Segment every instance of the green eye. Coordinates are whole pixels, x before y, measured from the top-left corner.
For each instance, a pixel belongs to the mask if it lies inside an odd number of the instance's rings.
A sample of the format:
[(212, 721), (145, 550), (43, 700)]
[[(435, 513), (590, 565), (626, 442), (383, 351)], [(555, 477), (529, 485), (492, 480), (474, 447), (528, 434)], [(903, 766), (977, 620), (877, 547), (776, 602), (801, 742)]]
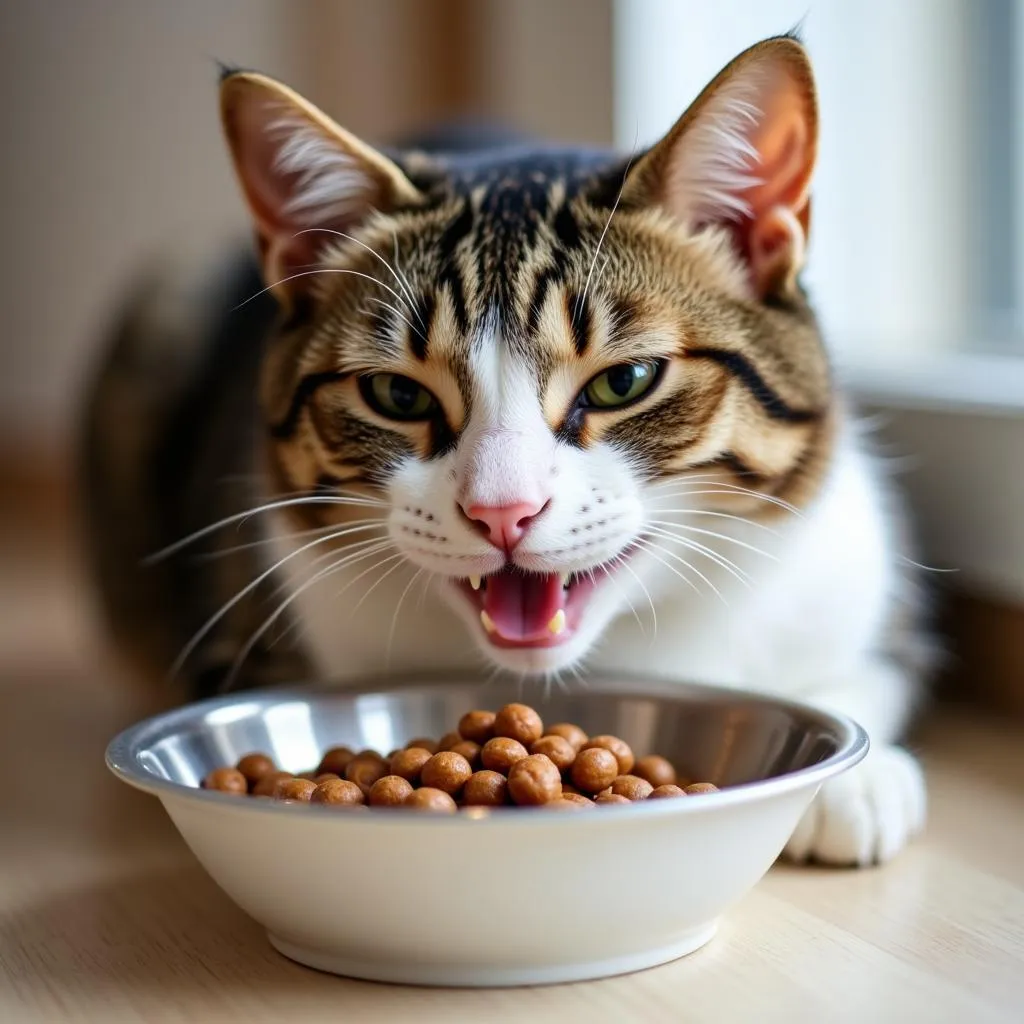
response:
[(437, 411), (437, 402), (431, 392), (409, 377), (390, 373), (378, 373), (361, 377), (359, 382), (362, 395), (369, 406), (381, 415), (395, 420), (415, 421), (429, 418)]
[(604, 371), (589, 382), (582, 393), (582, 404), (587, 407), (602, 409), (623, 407), (639, 399), (653, 387), (657, 380), (660, 364), (654, 361), (617, 364)]

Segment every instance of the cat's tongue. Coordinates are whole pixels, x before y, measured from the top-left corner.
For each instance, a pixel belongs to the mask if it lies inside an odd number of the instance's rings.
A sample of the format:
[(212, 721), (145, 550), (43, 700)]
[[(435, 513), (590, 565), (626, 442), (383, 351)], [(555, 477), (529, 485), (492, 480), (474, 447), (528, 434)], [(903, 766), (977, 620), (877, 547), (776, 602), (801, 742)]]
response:
[(560, 574), (523, 573), (509, 568), (487, 577), (483, 600), (483, 609), (493, 624), (498, 635), (508, 640), (519, 641), (539, 640), (550, 636), (549, 624), (565, 604), (565, 595)]

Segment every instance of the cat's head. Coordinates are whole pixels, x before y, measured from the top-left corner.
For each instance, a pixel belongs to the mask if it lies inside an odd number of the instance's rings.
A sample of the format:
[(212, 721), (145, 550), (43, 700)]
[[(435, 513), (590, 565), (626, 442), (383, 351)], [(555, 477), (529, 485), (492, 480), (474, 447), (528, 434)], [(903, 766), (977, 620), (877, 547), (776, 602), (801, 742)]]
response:
[[(733, 517), (753, 520), (810, 500), (828, 462), (832, 400), (826, 356), (797, 278), (805, 254), (817, 131), (814, 86), (806, 53), (795, 40), (780, 37), (755, 46), (728, 65), (660, 142), (632, 159), (579, 152), (508, 151), (448, 158), (408, 152), (386, 156), (349, 134), (288, 88), (256, 74), (230, 73), (221, 84), (225, 132), (255, 225), (266, 282), (282, 303), (283, 321), (266, 354), (263, 392), (273, 477), (280, 492), (359, 494), (386, 502), (386, 538), (411, 566), (425, 570), (494, 663), (517, 670), (555, 670), (584, 656), (613, 618), (686, 579), (699, 589), (729, 556), (713, 538), (727, 536)], [(290, 510), (307, 527), (343, 522), (358, 528), (343, 540), (367, 540), (357, 521), (373, 506), (307, 503)], [(685, 519), (698, 509), (719, 519)]]

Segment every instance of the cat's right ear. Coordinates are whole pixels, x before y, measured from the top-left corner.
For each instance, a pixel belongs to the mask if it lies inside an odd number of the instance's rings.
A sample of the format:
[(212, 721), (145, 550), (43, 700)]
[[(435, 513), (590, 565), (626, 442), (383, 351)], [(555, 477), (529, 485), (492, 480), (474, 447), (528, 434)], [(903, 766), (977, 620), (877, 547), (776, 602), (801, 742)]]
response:
[(349, 233), (374, 213), (421, 202), (422, 195), (394, 163), (334, 123), (329, 117), (284, 85), (254, 72), (232, 72), (222, 78), (220, 92), (222, 125), (241, 187), (254, 221), (264, 277), (269, 287), (286, 306), (311, 283), (319, 252), (332, 241), (331, 232)]

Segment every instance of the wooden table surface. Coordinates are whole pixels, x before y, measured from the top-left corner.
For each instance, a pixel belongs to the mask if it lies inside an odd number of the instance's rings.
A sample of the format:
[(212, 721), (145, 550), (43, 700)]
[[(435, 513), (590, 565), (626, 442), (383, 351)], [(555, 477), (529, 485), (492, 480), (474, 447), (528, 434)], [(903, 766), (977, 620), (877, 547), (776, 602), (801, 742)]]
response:
[(987, 1022), (1024, 1020), (1024, 729), (954, 707), (934, 713), (916, 737), (930, 777), (932, 804), (929, 834), (885, 869), (856, 872), (775, 868), (729, 916), (712, 944), (688, 959), (637, 974), (605, 981), (523, 990), (420, 990), (344, 980), (299, 967), (273, 952), (260, 930), (206, 878), (154, 799), (126, 788), (105, 772), (101, 758), (108, 737), (157, 705), (130, 689), (102, 657), (77, 590), (22, 559), (21, 571), (6, 572), (0, 591), (0, 1009), (0, 1021), (281, 1021), (551, 1021), (737, 1022), (868, 1021)]

